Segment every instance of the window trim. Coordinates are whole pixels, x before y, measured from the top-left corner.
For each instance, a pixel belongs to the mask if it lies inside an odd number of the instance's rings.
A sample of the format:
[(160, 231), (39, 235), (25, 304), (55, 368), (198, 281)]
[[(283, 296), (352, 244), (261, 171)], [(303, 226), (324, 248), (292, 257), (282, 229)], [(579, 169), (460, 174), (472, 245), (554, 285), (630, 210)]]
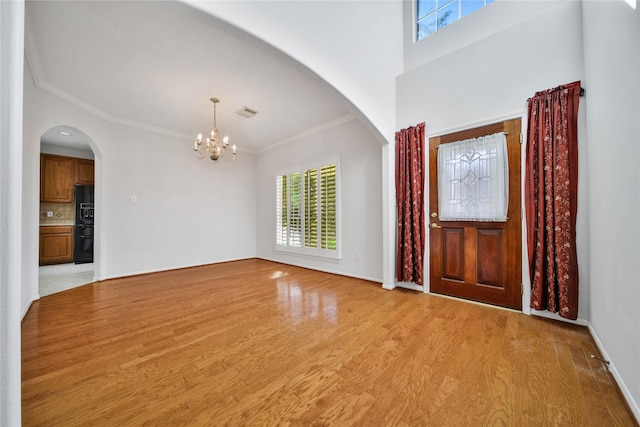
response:
[[(412, 20), (413, 24), (412, 37), (413, 43), (418, 43), (423, 40), (449, 26), (450, 25), (460, 21), (464, 18), (480, 10), (485, 8), (491, 4), (495, 3), (495, 0), (484, 0), (484, 5), (477, 9), (463, 16), (462, 13), (462, 0), (439, 0), (446, 4), (440, 7), (436, 4), (434, 11), (426, 15), (420, 20), (418, 16), (418, 6), (419, 0), (413, 0), (412, 5)], [(450, 24), (438, 29), (437, 21), (438, 11), (454, 2), (455, 1), (457, 2), (458, 10), (458, 18)], [(418, 39), (419, 31), (419, 21), (434, 13), (436, 17), (436, 29), (432, 32)]]
[[(324, 249), (320, 248), (321, 240), (320, 235), (322, 230), (318, 229), (318, 247), (313, 248), (305, 246), (304, 242), (305, 228), (305, 197), (301, 196), (301, 204), (300, 208), (301, 216), (301, 233), (302, 239), (300, 247), (283, 244), (278, 243), (277, 235), (278, 223), (278, 218), (277, 213), (275, 219), (274, 238), (274, 252), (286, 254), (333, 261), (340, 261), (342, 258), (342, 224), (341, 183), (341, 174), (340, 155), (326, 158), (319, 161), (309, 162), (297, 167), (280, 170), (275, 173), (273, 181), (275, 183), (278, 177), (285, 175), (287, 177), (294, 173), (301, 173), (302, 190), (301, 194), (304, 194), (304, 172), (311, 169), (315, 169), (318, 171), (317, 184), (320, 185), (321, 168), (326, 166), (335, 165), (336, 169), (336, 249)], [(318, 208), (320, 210), (320, 191), (316, 197)], [(277, 187), (274, 192), (274, 196), (273, 200), (277, 205)], [(287, 200), (289, 200), (289, 179), (287, 179)], [(288, 235), (285, 241), (289, 242)], [(278, 206), (275, 206), (276, 213)], [(289, 214), (289, 208), (286, 213)]]

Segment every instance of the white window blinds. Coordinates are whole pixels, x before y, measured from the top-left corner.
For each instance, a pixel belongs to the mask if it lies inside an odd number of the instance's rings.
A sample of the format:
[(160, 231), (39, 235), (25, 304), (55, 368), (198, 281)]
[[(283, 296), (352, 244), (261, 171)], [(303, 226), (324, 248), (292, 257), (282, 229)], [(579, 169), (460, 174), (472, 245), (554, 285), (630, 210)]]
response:
[(289, 202), (289, 225), (288, 229), (289, 237), (288, 242), (289, 246), (297, 247), (301, 247), (302, 221), (301, 199), (302, 195), (301, 176), (301, 172), (289, 174), (289, 194), (288, 198)]
[(287, 226), (288, 222), (287, 207), (287, 177), (285, 175), (276, 177), (276, 219), (278, 225), (276, 229), (276, 244), (286, 244), (287, 240)]
[(339, 182), (338, 178), (339, 166), (338, 159), (319, 163), (315, 166), (309, 166), (292, 170), (276, 176), (276, 249), (284, 251), (331, 258), (340, 259), (339, 218)]
[(305, 198), (305, 203), (304, 218), (305, 216), (304, 228), (305, 232), (304, 237), (304, 243), (306, 247), (317, 247), (318, 243), (318, 185), (317, 178), (318, 174), (316, 169), (304, 171), (305, 182), (304, 186)]
[(438, 148), (438, 193), (439, 219), (445, 221), (506, 221), (508, 204), (508, 162), (505, 133), (501, 132), (483, 137), (442, 144)]

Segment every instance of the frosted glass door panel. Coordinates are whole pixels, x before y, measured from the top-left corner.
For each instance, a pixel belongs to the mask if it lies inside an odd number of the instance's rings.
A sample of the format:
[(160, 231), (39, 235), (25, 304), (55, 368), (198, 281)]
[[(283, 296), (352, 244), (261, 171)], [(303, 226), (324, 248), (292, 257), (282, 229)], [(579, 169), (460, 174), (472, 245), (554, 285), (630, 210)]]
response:
[(495, 134), (477, 138), (442, 144), (438, 148), (438, 192), (439, 220), (444, 221), (506, 221), (508, 204), (508, 160), (505, 134), (501, 132)]

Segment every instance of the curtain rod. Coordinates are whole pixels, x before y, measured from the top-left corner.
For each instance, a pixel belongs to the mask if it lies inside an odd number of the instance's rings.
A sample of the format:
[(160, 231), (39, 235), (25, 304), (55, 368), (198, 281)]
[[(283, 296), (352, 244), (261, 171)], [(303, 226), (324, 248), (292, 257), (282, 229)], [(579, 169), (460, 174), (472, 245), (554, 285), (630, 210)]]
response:
[[(584, 97), (585, 95), (585, 89), (582, 87), (580, 87), (579, 95), (580, 97)], [(527, 102), (529, 102), (531, 98), (529, 98), (528, 97)]]

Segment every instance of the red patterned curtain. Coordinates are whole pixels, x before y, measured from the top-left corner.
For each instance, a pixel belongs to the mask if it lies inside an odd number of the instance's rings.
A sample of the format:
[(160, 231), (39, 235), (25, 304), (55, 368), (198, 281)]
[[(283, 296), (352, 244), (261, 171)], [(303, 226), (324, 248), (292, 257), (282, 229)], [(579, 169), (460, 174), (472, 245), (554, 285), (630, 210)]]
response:
[(531, 282), (531, 309), (559, 312), (560, 316), (576, 320), (578, 308), (578, 271), (576, 245), (577, 182), (578, 174), (577, 117), (580, 92), (580, 81), (537, 93), (528, 102), (528, 127), (526, 161), (525, 204), (527, 223), (527, 243), (529, 267)]
[(398, 238), (396, 272), (396, 277), (399, 282), (412, 282), (418, 285), (423, 285), (424, 263), (423, 257), (425, 236), (424, 205), (424, 183), (425, 173), (423, 164), (425, 139), (424, 132), (425, 123), (399, 131), (395, 133), (396, 150), (396, 196), (398, 220)]

